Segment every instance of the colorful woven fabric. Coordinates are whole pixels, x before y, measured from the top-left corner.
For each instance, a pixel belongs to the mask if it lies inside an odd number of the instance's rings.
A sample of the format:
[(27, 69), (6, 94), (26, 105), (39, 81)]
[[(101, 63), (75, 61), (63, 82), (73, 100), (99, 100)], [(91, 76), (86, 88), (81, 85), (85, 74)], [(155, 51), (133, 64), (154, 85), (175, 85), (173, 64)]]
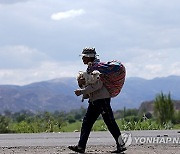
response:
[(113, 60), (115, 61), (105, 62), (96, 62), (92, 63), (92, 65), (88, 67), (87, 71), (90, 72), (92, 72), (94, 70), (98, 70), (101, 74), (100, 76), (105, 86), (109, 92), (111, 97), (113, 97), (117, 96), (120, 92), (123, 86), (125, 80), (126, 70), (125, 72), (125, 68), (120, 62)]

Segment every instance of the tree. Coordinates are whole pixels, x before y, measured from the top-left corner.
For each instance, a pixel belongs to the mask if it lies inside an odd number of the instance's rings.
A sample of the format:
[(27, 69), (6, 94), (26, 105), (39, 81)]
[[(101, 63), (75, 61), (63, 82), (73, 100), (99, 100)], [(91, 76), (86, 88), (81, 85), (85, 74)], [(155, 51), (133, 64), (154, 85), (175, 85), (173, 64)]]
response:
[(155, 99), (154, 104), (154, 112), (157, 119), (160, 123), (162, 125), (169, 122), (170, 121), (172, 121), (174, 114), (175, 110), (174, 112), (174, 108), (173, 101), (172, 103), (170, 92), (168, 95), (164, 95), (161, 91), (161, 94), (158, 94)]
[(46, 132), (53, 132), (54, 130), (54, 118), (51, 113), (46, 111), (47, 112), (44, 112), (43, 118), (44, 116), (44, 121), (46, 124)]
[(3, 116), (0, 115), (0, 133), (7, 133), (11, 131), (8, 129), (9, 124), (9, 120), (10, 121), (7, 117)]

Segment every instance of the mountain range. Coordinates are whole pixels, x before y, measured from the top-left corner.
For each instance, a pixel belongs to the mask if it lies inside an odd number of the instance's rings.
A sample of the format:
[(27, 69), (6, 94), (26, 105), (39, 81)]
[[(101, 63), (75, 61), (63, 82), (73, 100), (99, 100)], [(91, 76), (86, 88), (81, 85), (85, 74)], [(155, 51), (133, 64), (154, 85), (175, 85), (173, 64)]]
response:
[[(87, 101), (81, 103), (81, 97), (74, 96), (74, 90), (78, 88), (77, 83), (75, 78), (57, 78), (59, 79), (54, 79), (46, 81), (38, 82), (22, 86), (14, 85), (0, 85), (0, 113), (6, 110), (13, 112), (17, 112), (23, 110), (29, 110), (33, 112), (40, 111), (56, 111), (54, 110), (63, 111), (69, 111), (73, 109), (77, 109), (82, 106), (87, 107)], [(122, 109), (123, 107), (130, 108), (139, 108), (142, 102), (147, 101), (153, 100), (157, 94), (162, 92), (165, 94), (171, 93), (172, 100), (180, 100), (180, 76), (169, 76), (165, 77), (156, 78), (149, 80), (141, 78), (135, 77), (127, 78), (125, 82), (124, 86), (120, 94), (116, 97), (112, 99), (112, 108), (115, 110)]]

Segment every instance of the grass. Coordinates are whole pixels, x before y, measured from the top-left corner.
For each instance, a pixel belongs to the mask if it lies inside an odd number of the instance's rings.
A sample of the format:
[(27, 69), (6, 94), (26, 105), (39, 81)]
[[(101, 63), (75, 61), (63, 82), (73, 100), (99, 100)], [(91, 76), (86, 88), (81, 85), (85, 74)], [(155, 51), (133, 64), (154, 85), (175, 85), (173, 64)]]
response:
[(175, 129), (180, 130), (180, 124), (175, 124), (173, 127), (173, 129)]
[[(81, 121), (77, 121), (74, 123), (68, 123), (62, 127), (61, 126), (61, 131), (64, 132), (71, 132), (80, 131), (81, 130), (82, 122)], [(106, 131), (107, 129), (107, 128), (103, 120), (97, 120), (93, 126), (92, 131)]]
[(81, 121), (77, 121), (74, 123), (67, 123), (66, 125), (62, 126), (60, 130), (62, 131), (60, 132), (71, 132), (80, 131), (82, 123)]
[[(138, 122), (132, 121), (128, 122), (124, 120), (116, 120), (117, 123), (120, 129), (120, 130), (124, 131), (131, 130), (157, 130), (166, 129), (166, 128), (161, 126), (154, 121), (152, 120), (140, 121), (136, 121)], [(82, 122), (81, 121), (77, 121), (74, 123), (68, 123), (61, 128), (61, 132), (71, 132), (80, 131), (81, 129)], [(92, 131), (104, 131), (108, 130), (106, 125), (105, 124), (103, 120), (97, 120), (93, 126)], [(167, 129), (180, 129), (180, 124), (175, 124), (177, 125), (172, 125), (172, 127)]]

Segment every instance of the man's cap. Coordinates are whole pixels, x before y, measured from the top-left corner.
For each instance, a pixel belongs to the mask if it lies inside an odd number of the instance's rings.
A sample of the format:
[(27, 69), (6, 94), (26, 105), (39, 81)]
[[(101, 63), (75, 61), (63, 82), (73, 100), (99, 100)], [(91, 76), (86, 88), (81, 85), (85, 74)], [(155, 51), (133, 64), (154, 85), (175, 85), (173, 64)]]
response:
[(96, 53), (94, 46), (93, 48), (87, 47), (85, 48), (84, 48), (81, 55), (80, 56), (84, 57), (82, 56), (87, 57), (94, 57), (98, 56)]

